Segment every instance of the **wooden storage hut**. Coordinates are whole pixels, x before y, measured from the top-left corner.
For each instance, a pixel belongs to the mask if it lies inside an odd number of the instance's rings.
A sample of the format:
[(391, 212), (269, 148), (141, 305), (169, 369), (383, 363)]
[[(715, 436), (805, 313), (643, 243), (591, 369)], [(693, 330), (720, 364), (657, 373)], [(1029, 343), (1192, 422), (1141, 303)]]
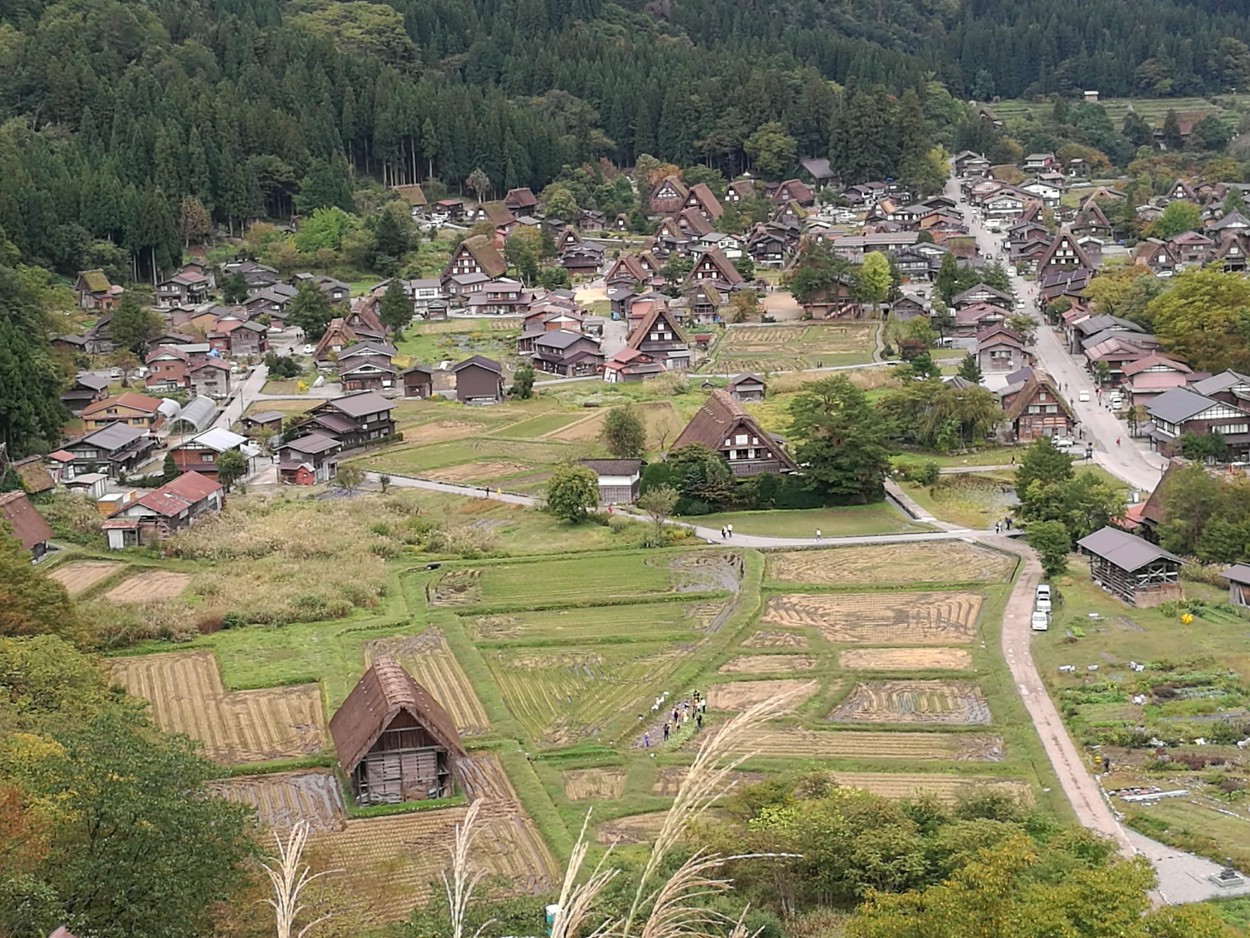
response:
[(1091, 581), (1126, 603), (1140, 607), (1151, 607), (1165, 601), (1183, 598), (1178, 573), (1183, 562), (1180, 558), (1141, 538), (1115, 527), (1107, 526), (1079, 540), (1077, 546), (1089, 559)]
[(374, 660), (328, 724), (341, 768), (349, 778), (354, 799), (362, 805), (411, 801), (451, 796), (457, 779), (459, 762), (466, 755), (456, 729), (443, 707), (392, 658), (384, 657)]

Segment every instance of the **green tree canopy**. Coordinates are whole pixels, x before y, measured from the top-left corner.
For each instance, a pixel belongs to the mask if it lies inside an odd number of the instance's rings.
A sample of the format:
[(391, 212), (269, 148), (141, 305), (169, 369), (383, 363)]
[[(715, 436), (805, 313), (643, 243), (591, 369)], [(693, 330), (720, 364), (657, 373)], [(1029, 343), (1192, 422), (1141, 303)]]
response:
[(796, 441), (795, 454), (810, 488), (831, 502), (859, 502), (880, 501), (884, 496), (884, 479), (889, 467), (889, 451), (886, 445), (886, 424), (861, 391), (844, 375), (836, 375), (807, 385), (790, 403), (790, 437)]
[(646, 445), (646, 432), (644, 424), (638, 414), (632, 408), (614, 408), (607, 414), (601, 433), (601, 439), (611, 454), (619, 458), (637, 458), (643, 455)]
[(395, 335), (401, 335), (406, 327), (412, 323), (414, 311), (412, 302), (404, 291), (402, 281), (398, 278), (392, 278), (378, 304), (378, 316), (383, 325)]
[(554, 469), (548, 481), (546, 489), (546, 508), (558, 518), (569, 523), (579, 523), (585, 520), (589, 514), (599, 503), (598, 476), (589, 467), (565, 462)]
[(317, 342), (324, 334), (334, 314), (328, 297), (316, 284), (304, 282), (299, 285), (296, 295), (289, 302), (287, 316), (290, 323), (300, 329), (308, 342)]
[(1179, 357), (1196, 370), (1218, 372), (1227, 369), (1250, 370), (1250, 281), (1242, 277), (1227, 276), (1216, 270), (1196, 269), (1185, 271), (1175, 276), (1167, 290), (1149, 302), (1145, 311), (1166, 351)]

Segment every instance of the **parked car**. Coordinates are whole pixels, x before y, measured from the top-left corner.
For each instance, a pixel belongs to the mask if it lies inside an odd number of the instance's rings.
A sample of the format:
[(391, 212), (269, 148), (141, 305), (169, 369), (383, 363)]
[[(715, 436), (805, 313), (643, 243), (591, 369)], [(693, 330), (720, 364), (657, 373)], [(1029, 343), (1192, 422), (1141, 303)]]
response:
[(1047, 631), (1049, 627), (1050, 617), (1048, 613), (1035, 611), (1032, 615), (1031, 620), (1031, 629), (1034, 631)]
[(1080, 390), (1078, 393), (1078, 400), (1081, 402), (1089, 402), (1091, 398), (1090, 397), (1090, 392), (1087, 390)]
[(315, 346), (311, 344), (307, 344), (302, 348), (302, 353), (306, 355), (310, 355), (314, 353), (315, 349)]

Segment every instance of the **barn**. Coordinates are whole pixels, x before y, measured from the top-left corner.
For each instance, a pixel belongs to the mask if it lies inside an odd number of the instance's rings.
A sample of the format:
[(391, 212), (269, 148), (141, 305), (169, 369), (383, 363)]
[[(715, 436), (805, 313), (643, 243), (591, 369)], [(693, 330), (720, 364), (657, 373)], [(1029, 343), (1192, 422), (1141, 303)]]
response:
[(384, 657), (374, 660), (329, 723), (340, 766), (349, 779), (353, 795), (359, 804), (386, 804), (451, 796), (458, 776), (458, 763), (466, 755), (456, 729), (443, 707), (392, 658)]
[(1076, 542), (1080, 552), (1089, 557), (1091, 582), (1127, 603), (1139, 607), (1150, 607), (1169, 600), (1178, 600), (1183, 597), (1178, 575), (1183, 562), (1180, 558), (1145, 540), (1118, 528), (1106, 526)]

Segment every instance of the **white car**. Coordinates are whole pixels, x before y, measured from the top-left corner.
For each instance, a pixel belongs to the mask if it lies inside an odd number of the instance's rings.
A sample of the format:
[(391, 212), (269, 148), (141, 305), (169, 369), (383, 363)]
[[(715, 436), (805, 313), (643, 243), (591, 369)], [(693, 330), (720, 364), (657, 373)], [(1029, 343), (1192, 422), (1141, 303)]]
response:
[(315, 346), (311, 344), (306, 344), (302, 350), (303, 354), (308, 355), (313, 354), (315, 350)]
[(1048, 631), (1051, 618), (1047, 612), (1036, 611), (1032, 614), (1031, 621), (1031, 629), (1034, 631)]
[(1080, 390), (1078, 393), (1078, 400), (1081, 402), (1090, 402), (1090, 392), (1087, 390)]

